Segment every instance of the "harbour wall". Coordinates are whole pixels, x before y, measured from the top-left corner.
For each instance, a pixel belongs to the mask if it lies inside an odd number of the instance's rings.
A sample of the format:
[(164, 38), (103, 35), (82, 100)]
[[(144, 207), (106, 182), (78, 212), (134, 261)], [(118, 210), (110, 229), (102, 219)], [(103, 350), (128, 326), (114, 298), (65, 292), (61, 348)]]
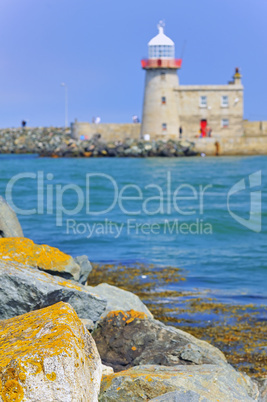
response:
[(100, 134), (102, 139), (105, 141), (122, 141), (127, 138), (140, 139), (141, 124), (137, 123), (131, 123), (127, 124), (119, 123), (104, 123), (96, 124), (84, 122), (77, 122), (77, 121), (71, 124), (71, 134), (72, 138), (76, 139), (80, 139), (81, 137), (85, 139), (90, 139), (95, 135)]
[[(82, 145), (88, 143), (90, 139), (96, 135), (100, 142), (106, 143), (108, 148), (112, 147), (113, 143), (116, 148), (121, 143), (127, 143), (126, 139), (130, 137), (132, 146), (139, 144), (141, 124), (102, 124), (76, 123), (75, 131), (68, 129), (51, 127), (47, 127), (0, 129), (0, 153), (38, 153), (42, 155), (59, 154), (62, 149), (65, 153), (71, 150), (79, 149)], [(231, 137), (227, 136), (213, 134), (212, 137), (200, 138), (183, 134), (182, 143), (186, 140), (193, 142), (195, 151), (209, 155), (267, 155), (267, 122), (263, 121), (261, 122), (244, 122), (244, 132), (242, 136)], [(157, 144), (163, 143), (168, 141), (168, 137), (161, 137)], [(155, 142), (153, 138), (148, 141), (144, 141), (149, 148), (149, 141), (151, 145)], [(177, 135), (176, 142), (180, 140)]]
[[(243, 123), (243, 134), (238, 136), (232, 136), (216, 135), (216, 132), (211, 138), (200, 138), (196, 137), (195, 133), (191, 135), (183, 135), (183, 140), (194, 141), (197, 152), (202, 152), (208, 155), (267, 155), (267, 121), (245, 121)], [(74, 139), (79, 139), (80, 137), (89, 138), (97, 134), (101, 134), (101, 139), (105, 141), (123, 141), (127, 138), (131, 138), (136, 140), (140, 139), (141, 128), (141, 124), (137, 123), (120, 124), (112, 123), (92, 124), (84, 122), (77, 122), (77, 121), (71, 125), (71, 134)], [(168, 136), (162, 136), (161, 140), (168, 140)]]
[(224, 138), (217, 136), (219, 137), (203, 138), (198, 138), (194, 140), (195, 145), (195, 149), (197, 152), (204, 153), (209, 156), (219, 155), (223, 156), (224, 155), (267, 155), (267, 136), (246, 136), (234, 138)]

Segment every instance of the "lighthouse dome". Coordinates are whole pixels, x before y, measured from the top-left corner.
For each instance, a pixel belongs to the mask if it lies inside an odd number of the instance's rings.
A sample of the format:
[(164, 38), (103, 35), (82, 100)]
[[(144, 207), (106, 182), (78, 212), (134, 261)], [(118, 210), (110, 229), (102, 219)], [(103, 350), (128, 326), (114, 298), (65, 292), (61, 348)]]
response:
[(175, 45), (173, 41), (167, 36), (164, 33), (164, 25), (162, 21), (158, 24), (158, 28), (159, 32), (158, 35), (157, 35), (149, 41), (148, 46), (149, 59), (165, 59), (174, 58), (175, 56)]

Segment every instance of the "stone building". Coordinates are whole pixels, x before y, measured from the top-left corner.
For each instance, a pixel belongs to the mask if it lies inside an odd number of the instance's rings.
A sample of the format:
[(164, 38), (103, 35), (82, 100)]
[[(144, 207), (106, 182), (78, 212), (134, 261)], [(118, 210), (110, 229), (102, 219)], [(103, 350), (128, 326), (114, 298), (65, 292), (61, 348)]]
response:
[(243, 135), (243, 87), (241, 81), (241, 76), (237, 68), (232, 81), (225, 85), (180, 85), (177, 72), (183, 61), (175, 58), (175, 43), (164, 34), (164, 28), (162, 23), (158, 24), (159, 33), (148, 44), (148, 59), (142, 60), (142, 67), (146, 72), (145, 87), (141, 133), (141, 137), (154, 139), (183, 138), (190, 138), (214, 136), (235, 137)]

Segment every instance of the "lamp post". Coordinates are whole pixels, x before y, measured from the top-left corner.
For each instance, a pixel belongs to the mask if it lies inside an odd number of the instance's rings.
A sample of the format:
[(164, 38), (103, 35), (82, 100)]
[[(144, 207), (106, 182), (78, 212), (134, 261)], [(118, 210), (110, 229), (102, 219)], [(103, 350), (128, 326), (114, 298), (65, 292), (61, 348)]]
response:
[(62, 82), (64, 83), (61, 83), (61, 86), (65, 88), (65, 128), (69, 127), (68, 126), (68, 88), (66, 84), (66, 83)]

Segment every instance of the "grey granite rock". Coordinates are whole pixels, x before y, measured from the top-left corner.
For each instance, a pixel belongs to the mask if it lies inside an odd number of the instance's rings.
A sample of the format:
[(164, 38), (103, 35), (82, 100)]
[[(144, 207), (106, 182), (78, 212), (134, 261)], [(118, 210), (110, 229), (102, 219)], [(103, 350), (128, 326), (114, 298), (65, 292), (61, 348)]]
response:
[(90, 319), (84, 319), (82, 318), (81, 320), (84, 325), (89, 332), (92, 332), (93, 331), (95, 327), (95, 323)]
[(163, 395), (157, 397), (150, 400), (150, 402), (208, 402), (208, 399), (204, 397), (204, 398), (201, 397), (199, 393), (190, 390), (186, 390), (186, 389), (182, 387), (178, 390), (180, 391), (169, 392)]
[(15, 212), (12, 209), (7, 203), (1, 195), (0, 197), (0, 238), (15, 237), (23, 237), (23, 233), (22, 229)]
[[(125, 371), (107, 376), (102, 379), (101, 388), (99, 399), (100, 402), (108, 402), (127, 401), (136, 402), (149, 401), (172, 402), (176, 401), (183, 402), (256, 402), (259, 394), (257, 387), (249, 377), (234, 370), (230, 365), (226, 364), (221, 366), (204, 364), (197, 366), (182, 366), (180, 365), (171, 367), (152, 365), (137, 366)], [(177, 395), (178, 399), (174, 399)]]
[(259, 378), (254, 378), (254, 380), (258, 386), (260, 394), (258, 401), (259, 402), (267, 402), (267, 377), (257, 377)]
[(108, 312), (116, 310), (127, 311), (132, 309), (133, 310), (145, 313), (149, 317), (153, 318), (153, 316), (146, 306), (142, 302), (139, 297), (134, 294), (130, 292), (108, 284), (106, 283), (101, 284), (94, 287), (86, 286), (90, 291), (95, 293), (107, 300), (107, 304), (106, 309), (102, 316), (108, 315)]
[(82, 255), (75, 258), (74, 257), (74, 261), (80, 266), (80, 274), (79, 283), (84, 284), (86, 284), (86, 282), (91, 271), (92, 271), (92, 267), (86, 255)]
[(168, 366), (174, 366), (178, 364), (185, 365), (213, 364), (222, 365), (226, 364), (226, 359), (221, 351), (207, 342), (199, 340), (190, 334), (147, 317), (142, 313), (132, 311), (124, 312), (119, 311), (111, 312), (104, 318), (98, 322), (97, 327), (92, 334), (95, 340), (103, 363), (113, 367), (115, 372), (139, 365), (148, 364), (154, 364)]
[(75, 310), (79, 317), (89, 319), (95, 322), (99, 319), (106, 306), (106, 300), (97, 296), (91, 292), (84, 286), (57, 276), (53, 276), (30, 267), (14, 262), (6, 262), (2, 260), (0, 263), (0, 319), (10, 318), (19, 315), (54, 304), (60, 301), (69, 303)]

